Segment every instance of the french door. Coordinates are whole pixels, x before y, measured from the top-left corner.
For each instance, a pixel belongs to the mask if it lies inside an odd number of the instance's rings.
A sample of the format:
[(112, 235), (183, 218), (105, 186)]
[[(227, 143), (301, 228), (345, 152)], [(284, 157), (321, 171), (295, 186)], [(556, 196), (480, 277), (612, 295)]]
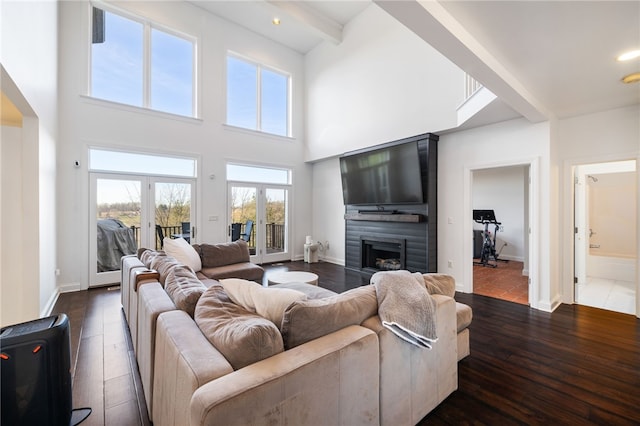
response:
[(282, 261), (291, 259), (289, 244), (289, 211), (290, 205), (288, 185), (259, 184), (230, 182), (228, 186), (228, 203), (229, 207), (228, 234), (230, 241), (245, 239), (249, 245), (252, 263), (264, 263)]
[(162, 249), (164, 238), (173, 238), (182, 237), (193, 243), (196, 237), (195, 218), (195, 179), (159, 177), (142, 175), (125, 175), (105, 173), (90, 173), (90, 256), (89, 287), (120, 282), (120, 258), (125, 255), (135, 254), (140, 247)]

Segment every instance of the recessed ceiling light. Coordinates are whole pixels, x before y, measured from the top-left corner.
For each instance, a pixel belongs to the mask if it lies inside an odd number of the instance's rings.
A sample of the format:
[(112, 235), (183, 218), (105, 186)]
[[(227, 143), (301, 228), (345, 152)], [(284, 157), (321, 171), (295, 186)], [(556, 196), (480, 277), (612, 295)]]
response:
[(272, 24), (278, 26), (276, 25), (280, 25), (281, 22), (279, 18), (273, 18), (272, 20)]
[(619, 61), (628, 61), (640, 57), (640, 50), (635, 50), (627, 52), (617, 57), (618, 62)]
[(630, 74), (622, 78), (622, 82), (627, 84), (632, 83), (640, 82), (640, 72), (637, 72)]

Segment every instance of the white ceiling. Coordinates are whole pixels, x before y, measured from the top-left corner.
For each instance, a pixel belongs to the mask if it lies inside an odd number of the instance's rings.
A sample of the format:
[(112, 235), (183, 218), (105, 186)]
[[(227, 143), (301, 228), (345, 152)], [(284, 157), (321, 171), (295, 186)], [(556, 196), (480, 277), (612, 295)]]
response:
[[(626, 50), (640, 49), (640, 1), (445, 1), (378, 0), (374, 2), (487, 87), (514, 110), (533, 121), (562, 118), (626, 106), (640, 104), (640, 83), (624, 84), (619, 80), (626, 74), (640, 71), (640, 58), (626, 63), (617, 62), (615, 58)], [(344, 26), (372, 3), (368, 0), (342, 1), (266, 1), (191, 1), (197, 5), (304, 54), (322, 42), (340, 43)], [(276, 27), (270, 22), (273, 17), (280, 17), (282, 24)]]

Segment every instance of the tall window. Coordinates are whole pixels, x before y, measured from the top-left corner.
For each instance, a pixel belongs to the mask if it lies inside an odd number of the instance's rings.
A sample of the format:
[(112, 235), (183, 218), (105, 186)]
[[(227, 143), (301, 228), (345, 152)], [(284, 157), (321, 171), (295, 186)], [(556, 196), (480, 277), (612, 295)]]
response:
[(94, 7), (93, 12), (91, 63), (91, 96), (102, 99), (187, 116), (195, 116), (195, 86), (194, 79), (196, 43), (193, 39), (160, 29), (144, 19), (135, 19)]
[(250, 129), (283, 136), (291, 136), (289, 121), (290, 111), (290, 75), (266, 67), (260, 64), (243, 59), (233, 55), (227, 55), (227, 124), (234, 126)]

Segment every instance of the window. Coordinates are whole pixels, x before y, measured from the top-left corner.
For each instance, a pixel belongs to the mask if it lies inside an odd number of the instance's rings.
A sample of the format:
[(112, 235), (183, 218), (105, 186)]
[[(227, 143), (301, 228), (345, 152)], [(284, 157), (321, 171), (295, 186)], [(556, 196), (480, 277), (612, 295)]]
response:
[(232, 55), (228, 55), (227, 60), (227, 124), (235, 126), (283, 136), (290, 136), (289, 114), (290, 84), (290, 79), (289, 75)]
[(197, 164), (196, 159), (184, 157), (167, 156), (159, 154), (149, 154), (111, 150), (91, 147), (89, 150), (89, 171), (100, 171), (126, 173), (143, 174), (162, 176), (197, 177)]
[(226, 168), (228, 181), (251, 182), (256, 182), (272, 184), (291, 184), (291, 170), (289, 169), (251, 165), (228, 163)]
[(195, 86), (194, 81), (195, 41), (185, 36), (178, 35), (158, 28), (148, 21), (126, 17), (115, 13), (94, 7), (93, 14), (91, 61), (91, 84), (90, 93), (93, 97), (185, 116), (195, 116)]

